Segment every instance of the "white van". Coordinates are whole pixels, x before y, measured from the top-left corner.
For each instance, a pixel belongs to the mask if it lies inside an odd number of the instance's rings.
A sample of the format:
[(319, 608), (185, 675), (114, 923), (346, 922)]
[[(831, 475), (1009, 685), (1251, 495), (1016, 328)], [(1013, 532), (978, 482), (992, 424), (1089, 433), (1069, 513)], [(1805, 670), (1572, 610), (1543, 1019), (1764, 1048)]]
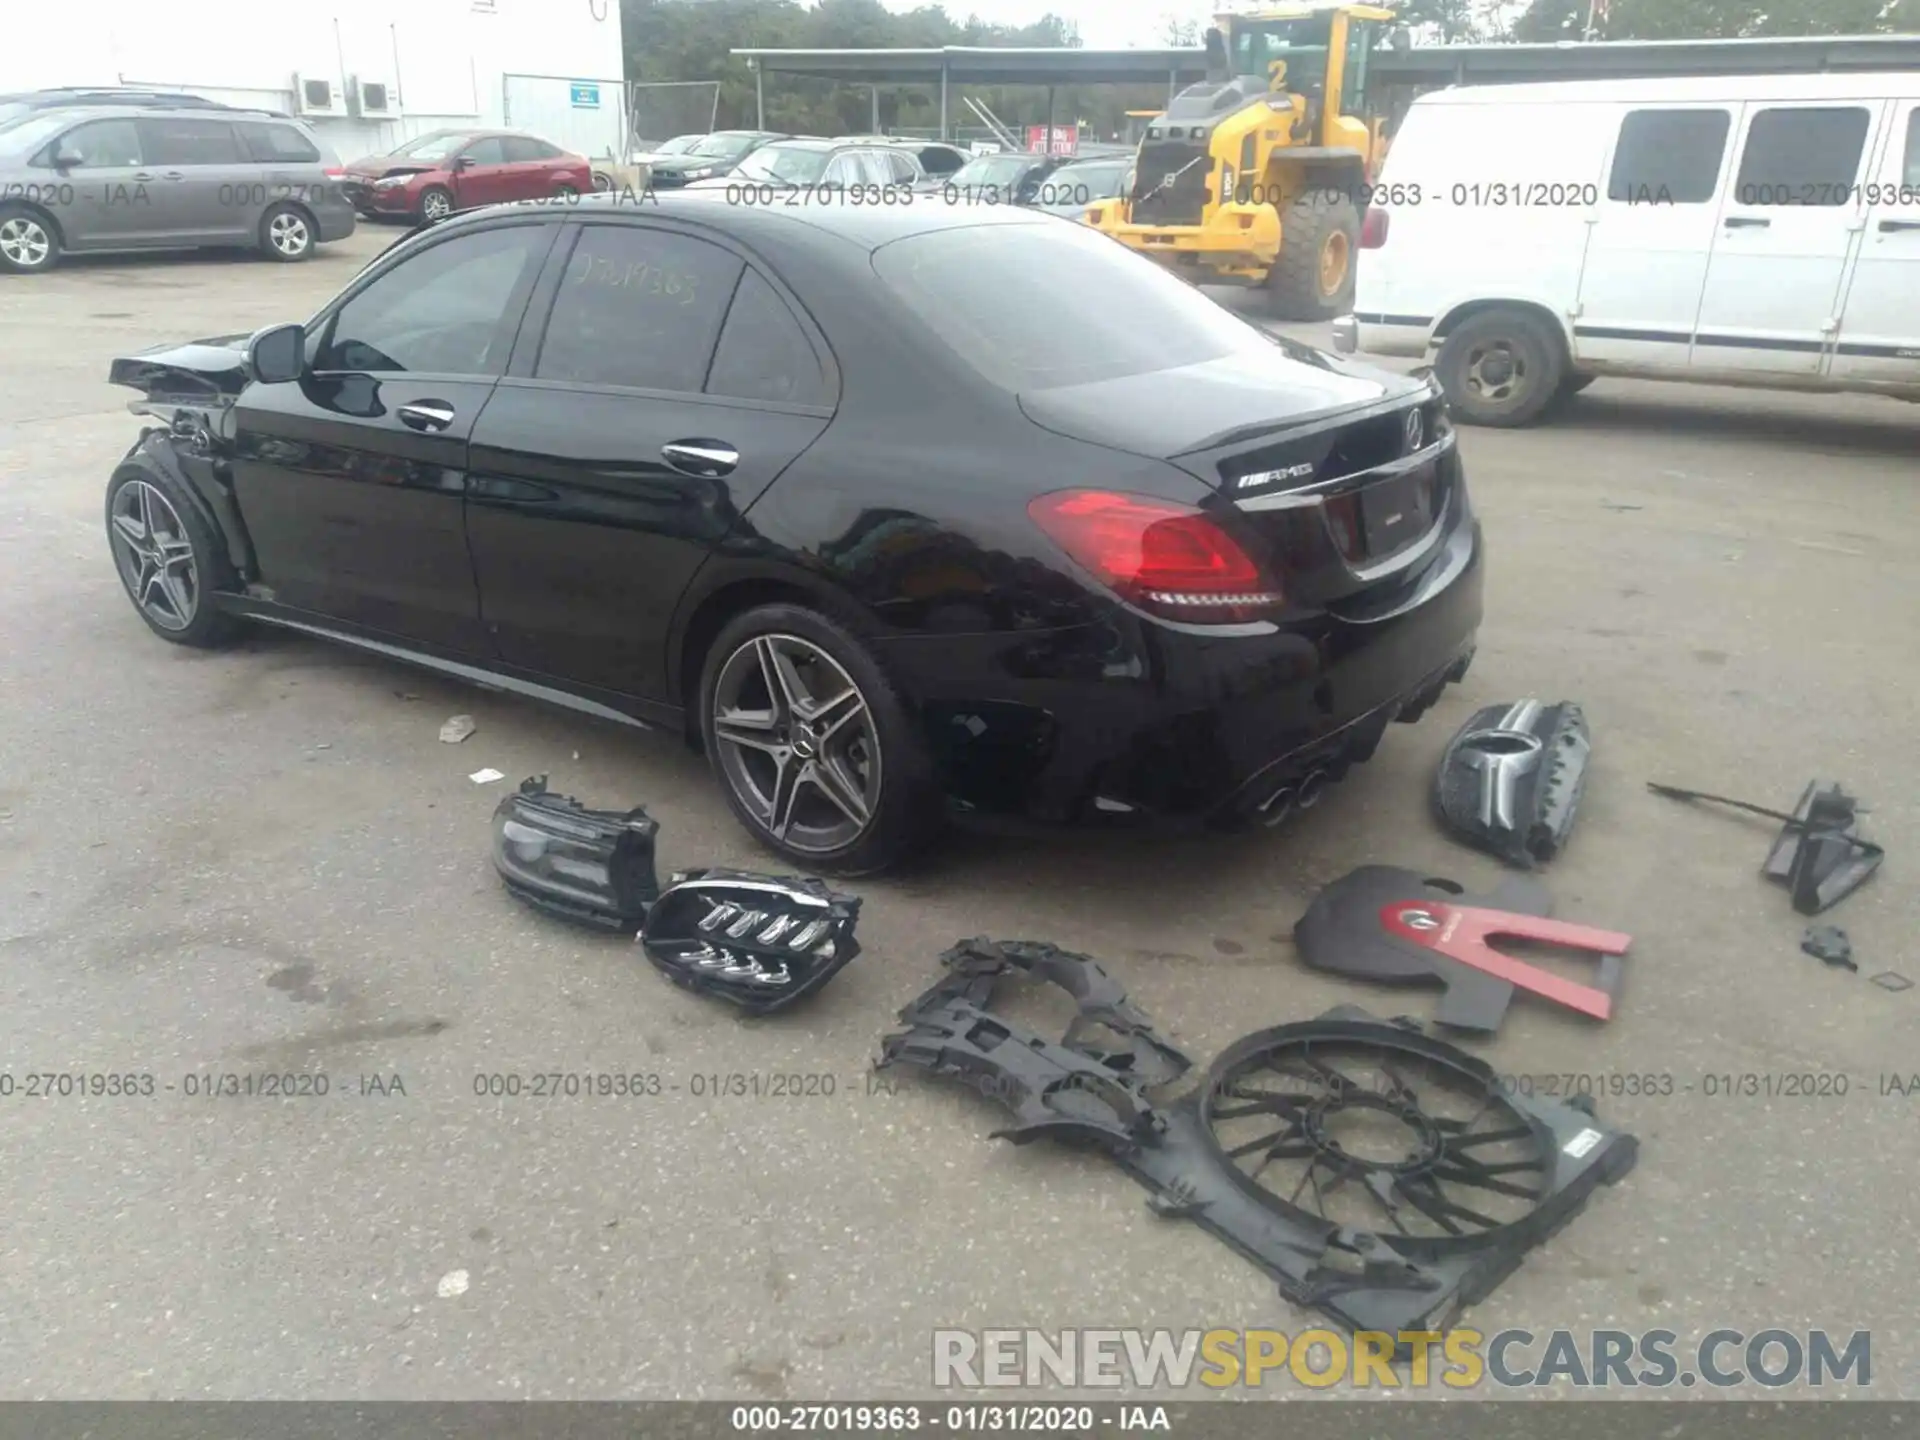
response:
[(1920, 73), (1834, 73), (1480, 86), (1432, 92), (1413, 103), (1379, 175), (1363, 230), (1353, 314), (1335, 323), (1338, 350), (1430, 357), (1460, 420), (1487, 425), (1526, 425), (1600, 375), (1823, 391), (1867, 391), (1920, 400)]

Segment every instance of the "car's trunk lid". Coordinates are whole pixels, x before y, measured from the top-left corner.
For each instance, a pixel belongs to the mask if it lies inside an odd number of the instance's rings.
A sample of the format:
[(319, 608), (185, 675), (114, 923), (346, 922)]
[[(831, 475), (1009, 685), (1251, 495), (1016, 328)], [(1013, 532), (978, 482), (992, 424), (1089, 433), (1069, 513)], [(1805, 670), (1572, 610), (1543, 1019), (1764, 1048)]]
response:
[(1054, 431), (1177, 465), (1217, 491), (1210, 505), (1267, 567), (1293, 601), (1324, 606), (1399, 581), (1434, 549), (1458, 480), (1458, 459), (1440, 395), (1428, 380), (1351, 367), (1333, 358), (1282, 346), (1271, 366), (1243, 354), (1195, 366), (1021, 395), (1021, 407), (1034, 421)]

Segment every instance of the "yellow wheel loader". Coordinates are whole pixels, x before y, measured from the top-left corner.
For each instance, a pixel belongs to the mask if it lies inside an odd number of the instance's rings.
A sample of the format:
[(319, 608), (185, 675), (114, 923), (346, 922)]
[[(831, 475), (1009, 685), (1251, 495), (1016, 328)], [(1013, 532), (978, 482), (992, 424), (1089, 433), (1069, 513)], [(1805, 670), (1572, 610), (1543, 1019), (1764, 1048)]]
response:
[(1208, 80), (1181, 91), (1149, 126), (1137, 152), (1134, 183), (1128, 196), (1089, 208), (1085, 221), (1197, 283), (1263, 286), (1276, 319), (1329, 320), (1350, 310), (1362, 218), (1384, 146), (1384, 122), (1367, 109), (1366, 82), (1369, 56), (1396, 14), (1376, 6), (1312, 0), (1220, 16), (1207, 34)]

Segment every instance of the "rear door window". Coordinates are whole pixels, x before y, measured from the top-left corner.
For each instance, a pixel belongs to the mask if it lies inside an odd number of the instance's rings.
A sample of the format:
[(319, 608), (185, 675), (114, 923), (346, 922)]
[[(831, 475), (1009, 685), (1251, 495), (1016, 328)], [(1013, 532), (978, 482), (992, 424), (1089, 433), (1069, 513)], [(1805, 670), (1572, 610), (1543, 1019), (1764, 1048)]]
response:
[(1838, 107), (1781, 107), (1758, 110), (1750, 122), (1733, 198), (1741, 206), (1846, 206), (1854, 200), (1854, 187), (1872, 120), (1869, 109), (1859, 106)]
[(243, 159), (231, 122), (181, 117), (148, 117), (137, 120), (145, 163), (156, 166), (189, 166), (235, 164)]
[(235, 127), (249, 158), (260, 163), (314, 163), (322, 159), (319, 150), (310, 140), (291, 125), (244, 121), (236, 123)]
[(706, 388), (710, 394), (741, 399), (823, 405), (830, 403), (827, 379), (808, 336), (781, 296), (758, 274), (749, 268), (742, 277), (727, 315), (710, 370)]
[(697, 394), (703, 389), (721, 325), (744, 265), (737, 256), (717, 245), (677, 233), (634, 225), (590, 225), (583, 230), (551, 309), (534, 372), (539, 379)]
[(1628, 112), (1622, 123), (1609, 179), (1608, 200), (1632, 204), (1696, 204), (1710, 202), (1715, 195), (1731, 127), (1731, 112), (1724, 109), (1645, 109)]
[(505, 137), (502, 142), (508, 163), (530, 163), (558, 158), (562, 152), (550, 144), (527, 137)]

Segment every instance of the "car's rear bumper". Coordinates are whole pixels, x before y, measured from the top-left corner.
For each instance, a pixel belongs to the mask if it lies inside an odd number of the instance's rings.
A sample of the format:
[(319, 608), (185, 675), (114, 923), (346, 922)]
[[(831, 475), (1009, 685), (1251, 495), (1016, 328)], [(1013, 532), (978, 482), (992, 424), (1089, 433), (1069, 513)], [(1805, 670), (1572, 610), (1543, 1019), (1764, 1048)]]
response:
[(926, 637), (882, 642), (883, 659), (918, 706), (950, 797), (960, 810), (1044, 822), (1207, 819), (1228, 812), (1268, 814), (1287, 804), (1369, 756), (1392, 721), (1416, 719), (1471, 661), (1482, 612), (1482, 543), (1479, 524), (1464, 512), (1422, 577), (1380, 614), (1356, 618), (1325, 611), (1284, 626), (1214, 635), (1147, 622), (1022, 634)]
[(331, 203), (315, 204), (312, 208), (315, 219), (317, 240), (322, 243), (329, 243), (347, 239), (353, 235), (358, 225), (358, 217), (352, 204), (342, 198)]

